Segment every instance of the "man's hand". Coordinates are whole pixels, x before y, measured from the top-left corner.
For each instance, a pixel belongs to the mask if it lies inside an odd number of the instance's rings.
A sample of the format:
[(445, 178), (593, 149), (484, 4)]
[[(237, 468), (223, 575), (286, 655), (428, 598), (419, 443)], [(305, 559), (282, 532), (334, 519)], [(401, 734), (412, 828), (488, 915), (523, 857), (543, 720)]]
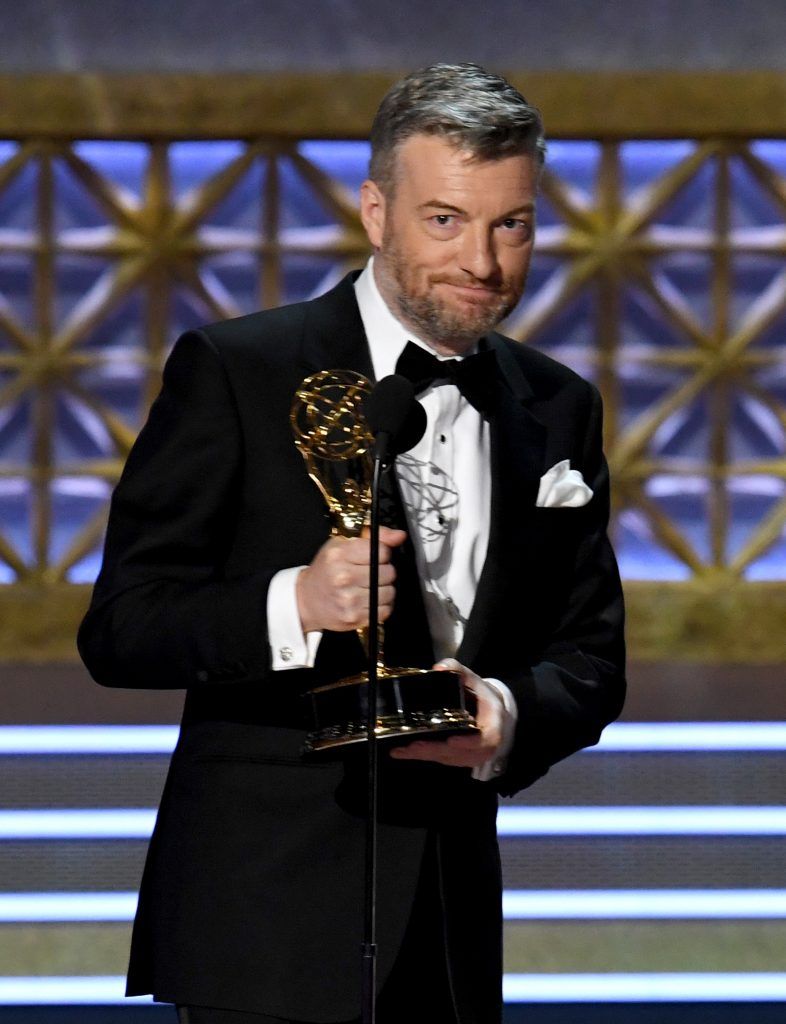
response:
[(433, 666), (438, 670), (450, 670), (460, 673), (463, 687), (475, 695), (477, 703), (476, 721), (480, 730), (478, 734), (450, 737), (446, 740), (416, 740), (406, 746), (394, 748), (389, 756), (398, 759), (431, 761), (451, 766), (474, 768), (493, 758), (502, 741), (503, 706), (497, 693), (480, 677), (454, 659), (445, 659)]
[[(333, 537), (322, 546), (310, 564), (298, 576), (296, 591), (301, 624), (304, 633), (324, 630), (347, 631), (367, 626), (369, 619), (369, 580), (370, 544), (367, 536), (353, 538)], [(379, 618), (381, 623), (391, 615), (395, 594), (395, 571), (391, 563), (392, 550), (403, 543), (407, 536), (404, 531), (380, 527)]]

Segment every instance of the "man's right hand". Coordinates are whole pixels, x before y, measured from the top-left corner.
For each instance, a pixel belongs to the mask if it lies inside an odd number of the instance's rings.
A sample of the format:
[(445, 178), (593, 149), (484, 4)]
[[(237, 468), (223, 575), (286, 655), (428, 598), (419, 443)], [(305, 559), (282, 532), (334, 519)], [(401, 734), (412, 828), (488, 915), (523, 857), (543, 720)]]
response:
[[(347, 631), (367, 626), (369, 619), (369, 580), (370, 546), (368, 536), (353, 538), (333, 537), (322, 546), (310, 564), (300, 572), (297, 581), (296, 594), (303, 633), (326, 630)], [(380, 527), (379, 619), (382, 623), (391, 615), (395, 593), (395, 570), (391, 563), (392, 551), (406, 540), (406, 531)]]

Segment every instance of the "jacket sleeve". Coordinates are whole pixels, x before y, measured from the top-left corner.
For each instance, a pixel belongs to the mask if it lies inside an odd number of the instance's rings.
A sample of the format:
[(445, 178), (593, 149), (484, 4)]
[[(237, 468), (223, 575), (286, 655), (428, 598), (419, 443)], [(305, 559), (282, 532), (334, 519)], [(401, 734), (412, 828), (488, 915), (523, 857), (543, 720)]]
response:
[(602, 413), (600, 396), (594, 388), (583, 459), (584, 476), (595, 494), (586, 508), (586, 522), (577, 548), (568, 599), (553, 633), (547, 639), (536, 663), (512, 678), (504, 678), (516, 698), (518, 717), (515, 739), (505, 772), (496, 783), (502, 795), (512, 795), (546, 773), (551, 765), (583, 747), (597, 743), (603, 728), (620, 714), (625, 693), (625, 665), (623, 596), (617, 565), (607, 535), (609, 508), (609, 482), (607, 465), (602, 452)]
[(111, 502), (103, 564), (89, 609), (78, 633), (78, 650), (95, 680), (106, 686), (171, 688), (239, 681), (267, 673), (270, 662), (265, 623), (267, 586), (279, 567), (229, 578), (222, 572), (237, 513), (242, 447), (239, 417), (220, 355), (204, 331), (189, 331), (178, 340), (165, 366), (162, 389), (129, 456)]

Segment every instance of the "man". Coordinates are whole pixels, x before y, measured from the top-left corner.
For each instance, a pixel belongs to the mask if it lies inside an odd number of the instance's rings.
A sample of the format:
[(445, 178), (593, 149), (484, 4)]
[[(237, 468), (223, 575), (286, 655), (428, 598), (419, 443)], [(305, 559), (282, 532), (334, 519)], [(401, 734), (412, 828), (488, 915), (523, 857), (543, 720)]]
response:
[[(508, 83), (474, 65), (434, 65), (399, 82), (384, 99), (373, 126), (370, 177), (361, 190), (361, 216), (375, 253), (369, 266), (317, 300), (191, 331), (177, 342), (164, 373), (164, 384), (113, 497), (103, 568), (78, 642), (93, 677), (106, 686), (187, 687), (183, 721), (147, 862), (134, 935), (128, 990), (176, 1003), (190, 1024), (353, 1021), (358, 1017), (364, 796), (361, 758), (309, 764), (299, 755), (308, 725), (300, 699), (304, 691), (362, 669), (363, 656), (354, 631), (368, 619), (368, 540), (332, 538), (323, 502), (292, 442), (288, 411), (302, 379), (319, 369), (352, 369), (377, 379), (414, 362), (429, 422), (425, 436), (397, 467), (405, 529), (382, 528), (379, 596), (390, 664), (455, 667), (478, 701), (479, 734), (397, 748), (381, 761), (379, 860), (379, 1021), (496, 1024), (500, 1020), (501, 934), (499, 862), (495, 831), (497, 793), (511, 794), (540, 777), (557, 760), (598, 739), (602, 727), (619, 713), (624, 689), (621, 588), (606, 534), (608, 494), (598, 392), (567, 369), (492, 332), (521, 296), (532, 251), (535, 195), (543, 148), (539, 116)], [(423, 374), (424, 351), (443, 363)], [(467, 358), (464, 375), (449, 361)]]

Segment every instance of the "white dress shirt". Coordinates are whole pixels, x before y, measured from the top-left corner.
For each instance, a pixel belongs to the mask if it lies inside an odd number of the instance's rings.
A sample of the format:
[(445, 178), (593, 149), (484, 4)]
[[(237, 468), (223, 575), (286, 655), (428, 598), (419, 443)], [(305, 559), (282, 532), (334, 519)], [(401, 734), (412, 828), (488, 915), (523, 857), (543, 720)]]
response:
[[(428, 414), (425, 435), (411, 451), (397, 457), (396, 472), (415, 553), (436, 659), (454, 657), (461, 643), (485, 559), (489, 536), (491, 491), (488, 424), (452, 383), (431, 387), (418, 398)], [(268, 627), (274, 670), (313, 666), (321, 633), (303, 634), (298, 614), (295, 584), (302, 566), (280, 571), (270, 583), (267, 602)], [(395, 372), (396, 363), (408, 340), (419, 345), (440, 359), (451, 358), (438, 355), (396, 319), (385, 303), (374, 280), (373, 257), (354, 285), (377, 381)], [(489, 695), (499, 702), (503, 740), (493, 759), (472, 771), (475, 778), (486, 780), (501, 772), (512, 741), (517, 711), (511, 692), (500, 680), (486, 679)]]

